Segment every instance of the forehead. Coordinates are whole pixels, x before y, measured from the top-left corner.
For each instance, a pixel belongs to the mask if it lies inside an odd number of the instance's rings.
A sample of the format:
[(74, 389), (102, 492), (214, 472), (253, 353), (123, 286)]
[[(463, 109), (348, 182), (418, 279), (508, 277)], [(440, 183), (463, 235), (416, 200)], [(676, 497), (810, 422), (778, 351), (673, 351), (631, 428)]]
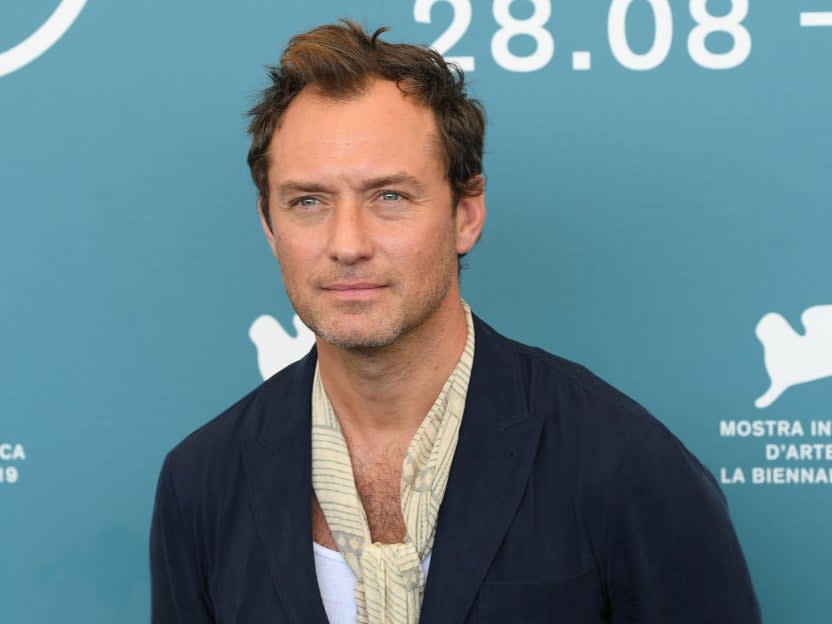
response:
[(435, 117), (430, 108), (402, 92), (394, 82), (378, 80), (371, 83), (365, 92), (345, 99), (334, 99), (323, 95), (310, 87), (301, 92), (287, 108), (272, 138), (270, 149), (270, 183), (274, 183), (276, 177), (283, 178), (306, 175), (333, 175), (349, 171), (358, 175), (365, 171), (371, 175), (381, 169), (405, 170), (417, 175), (443, 170), (443, 166)]

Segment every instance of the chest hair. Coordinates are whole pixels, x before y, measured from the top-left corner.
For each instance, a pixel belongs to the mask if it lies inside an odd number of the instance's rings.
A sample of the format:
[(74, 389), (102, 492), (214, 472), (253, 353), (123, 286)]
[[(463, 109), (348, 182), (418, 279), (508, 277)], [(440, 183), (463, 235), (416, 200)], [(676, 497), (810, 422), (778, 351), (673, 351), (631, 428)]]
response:
[[(356, 487), (364, 509), (371, 536), (373, 541), (387, 544), (403, 542), (406, 533), (402, 511), (400, 494), (401, 468), (405, 451), (398, 450), (381, 453), (370, 453), (360, 452), (350, 455)], [(314, 498), (312, 508), (313, 538), (317, 543), (332, 549), (337, 549), (318, 501)]]

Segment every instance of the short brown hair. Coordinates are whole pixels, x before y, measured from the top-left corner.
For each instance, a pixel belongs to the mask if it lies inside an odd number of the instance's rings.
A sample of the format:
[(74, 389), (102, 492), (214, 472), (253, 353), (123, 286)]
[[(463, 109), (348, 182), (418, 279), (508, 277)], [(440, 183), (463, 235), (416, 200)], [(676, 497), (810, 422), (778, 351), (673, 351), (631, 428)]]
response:
[(261, 200), (261, 208), (270, 227), (267, 207), (268, 195), (269, 144), (282, 116), (294, 98), (307, 86), (313, 86), (326, 96), (336, 99), (360, 95), (374, 78), (393, 81), (405, 92), (431, 108), (435, 115), (454, 208), (461, 197), (474, 196), (482, 192), (482, 160), (485, 125), (484, 111), (480, 103), (467, 95), (462, 71), (446, 62), (441, 55), (429, 48), (407, 44), (393, 44), (382, 41), (378, 37), (388, 29), (380, 28), (371, 35), (355, 22), (343, 18), (340, 23), (321, 26), (292, 37), (277, 66), (268, 67), (272, 84), (262, 92), (255, 106), (249, 111), (250, 121), (248, 130), (252, 140), (248, 155), (248, 163)]

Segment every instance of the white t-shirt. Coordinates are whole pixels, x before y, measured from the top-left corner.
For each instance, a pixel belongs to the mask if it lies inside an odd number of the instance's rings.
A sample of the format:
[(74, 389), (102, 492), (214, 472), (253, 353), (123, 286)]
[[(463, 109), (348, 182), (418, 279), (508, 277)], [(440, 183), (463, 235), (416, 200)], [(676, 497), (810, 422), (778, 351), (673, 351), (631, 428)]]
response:
[[(330, 624), (356, 624), (356, 608), (354, 594), (356, 579), (354, 574), (340, 553), (326, 548), (313, 542), (314, 558), (318, 584), (327, 616)], [(430, 551), (422, 562), (422, 568), (427, 578), (431, 555)]]

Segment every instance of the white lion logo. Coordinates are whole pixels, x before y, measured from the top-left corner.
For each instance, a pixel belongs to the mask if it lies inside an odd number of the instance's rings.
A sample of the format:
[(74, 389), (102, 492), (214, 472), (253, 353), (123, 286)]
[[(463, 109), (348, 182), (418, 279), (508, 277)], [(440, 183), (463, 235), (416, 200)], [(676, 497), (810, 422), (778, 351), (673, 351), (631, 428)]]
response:
[(49, 49), (61, 38), (74, 22), (86, 4), (87, 0), (62, 0), (60, 4), (44, 24), (24, 41), (0, 54), (0, 77), (7, 75), (29, 64)]
[(801, 319), (805, 331), (804, 335), (799, 335), (779, 313), (767, 313), (759, 322), (756, 328), (756, 334), (764, 348), (765, 365), (771, 382), (769, 389), (754, 402), (757, 408), (769, 407), (785, 390), (794, 385), (815, 381), (832, 375), (832, 305), (823, 305), (809, 308), (802, 314)]
[(314, 333), (306, 327), (296, 314), (293, 318), (295, 336), (291, 336), (274, 317), (267, 315), (262, 315), (253, 322), (249, 330), (249, 336), (257, 350), (257, 358), (259, 370), (264, 381), (286, 366), (306, 355), (314, 343), (315, 339)]

